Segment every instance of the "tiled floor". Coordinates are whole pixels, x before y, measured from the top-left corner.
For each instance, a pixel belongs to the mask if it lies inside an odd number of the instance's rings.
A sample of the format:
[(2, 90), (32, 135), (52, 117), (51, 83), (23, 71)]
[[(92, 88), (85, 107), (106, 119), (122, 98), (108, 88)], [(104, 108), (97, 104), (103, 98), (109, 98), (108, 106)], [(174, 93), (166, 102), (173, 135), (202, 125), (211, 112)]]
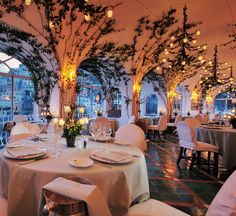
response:
[(212, 167), (208, 170), (207, 166), (194, 166), (193, 171), (188, 171), (185, 160), (181, 160), (179, 168), (176, 164), (179, 148), (177, 138), (172, 135), (168, 135), (166, 140), (151, 140), (148, 145), (148, 150), (146, 154), (146, 159), (148, 168), (150, 191), (150, 196), (155, 199), (160, 200), (173, 206), (193, 216), (205, 215), (208, 207), (216, 194), (221, 187), (224, 180), (228, 177), (228, 173), (223, 172), (220, 168), (218, 175)]

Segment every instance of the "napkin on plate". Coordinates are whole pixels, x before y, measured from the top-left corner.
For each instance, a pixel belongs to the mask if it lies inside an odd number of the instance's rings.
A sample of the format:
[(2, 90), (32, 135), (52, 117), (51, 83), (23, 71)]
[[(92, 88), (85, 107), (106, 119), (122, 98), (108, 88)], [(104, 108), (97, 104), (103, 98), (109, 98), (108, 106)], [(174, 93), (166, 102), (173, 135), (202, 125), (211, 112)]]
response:
[(103, 150), (105, 151), (98, 151), (93, 153), (93, 155), (99, 158), (111, 161), (112, 162), (120, 162), (128, 158), (132, 157), (132, 155), (124, 152), (113, 151), (109, 151)]
[[(54, 180), (43, 187), (43, 189), (45, 189), (58, 194), (77, 200), (81, 200), (85, 201), (88, 207), (88, 212), (90, 216), (95, 216), (99, 215), (106, 216), (111, 216), (111, 214), (105, 201), (100, 191), (96, 185), (92, 185), (82, 184), (60, 177), (59, 177)], [(40, 209), (42, 210), (45, 203), (45, 200), (44, 195), (42, 192), (41, 198), (41, 202)]]
[(46, 150), (44, 149), (35, 148), (31, 147), (22, 147), (20, 148), (8, 149), (7, 152), (10, 156), (17, 158), (28, 157), (26, 156), (31, 156), (35, 155), (35, 156), (43, 154)]

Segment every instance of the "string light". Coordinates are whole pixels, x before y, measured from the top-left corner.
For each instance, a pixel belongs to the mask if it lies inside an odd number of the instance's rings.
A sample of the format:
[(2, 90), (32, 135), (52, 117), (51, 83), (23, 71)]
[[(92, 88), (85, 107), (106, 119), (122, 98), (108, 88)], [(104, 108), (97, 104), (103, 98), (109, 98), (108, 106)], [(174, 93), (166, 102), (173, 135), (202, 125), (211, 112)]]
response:
[(157, 71), (160, 71), (161, 68), (158, 66), (156, 68)]
[(175, 45), (172, 43), (171, 42), (170, 47), (173, 47)]
[(186, 65), (186, 61), (182, 61), (181, 64), (182, 65)]
[(176, 38), (173, 36), (172, 35), (171, 40), (174, 40)]
[(183, 41), (185, 43), (189, 42), (188, 41), (188, 38), (184, 38)]
[(49, 21), (49, 28), (52, 29), (54, 28), (54, 24), (53, 21)]
[(163, 63), (167, 62), (167, 59), (165, 58), (164, 57), (162, 61)]
[(196, 33), (196, 34), (198, 37), (201, 33), (199, 29)]
[(90, 21), (91, 18), (89, 14), (85, 14), (84, 18), (85, 20), (86, 21)]
[(31, 6), (31, 0), (25, 0), (25, 4), (29, 6), (30, 4)]
[(167, 54), (168, 56), (169, 52), (166, 48), (164, 51), (166, 56)]
[(207, 46), (208, 45), (204, 45), (203, 48), (203, 50), (206, 50)]
[(199, 56), (198, 59), (199, 60), (201, 61), (203, 58), (203, 56)]
[(107, 11), (107, 16), (108, 18), (112, 18), (113, 16), (113, 11), (111, 9)]
[(197, 40), (193, 40), (193, 44), (196, 44), (197, 42)]

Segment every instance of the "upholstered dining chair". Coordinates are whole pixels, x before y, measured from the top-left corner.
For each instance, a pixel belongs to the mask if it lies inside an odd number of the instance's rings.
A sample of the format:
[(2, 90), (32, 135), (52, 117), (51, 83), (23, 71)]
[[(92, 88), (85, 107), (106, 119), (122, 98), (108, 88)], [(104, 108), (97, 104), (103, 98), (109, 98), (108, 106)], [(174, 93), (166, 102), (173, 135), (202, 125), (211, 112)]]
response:
[(0, 215), (3, 216), (7, 216), (7, 203), (8, 205), (7, 199), (0, 195)]
[(183, 121), (188, 125), (193, 128), (198, 127), (201, 125), (201, 122), (198, 120), (194, 118), (188, 118)]
[(181, 114), (177, 116), (176, 115), (175, 122), (172, 123), (172, 122), (167, 123), (167, 126), (170, 127), (176, 127), (176, 126), (178, 122), (183, 120), (183, 118)]
[(15, 115), (13, 119), (14, 122), (17, 123), (22, 122), (26, 122), (27, 121), (27, 117), (24, 115)]
[(196, 114), (193, 118), (197, 120), (201, 123), (202, 123), (202, 117), (199, 113), (197, 116)]
[(202, 122), (200, 123), (204, 124), (207, 124), (209, 121), (209, 114), (203, 114), (202, 117)]
[(143, 151), (144, 151), (147, 149), (147, 145), (145, 139), (145, 135), (142, 129), (134, 124), (128, 124), (123, 126), (118, 129), (115, 136), (115, 140), (119, 140), (124, 141), (136, 147), (137, 147)]
[(211, 203), (207, 211), (206, 216), (217, 216), (215, 215), (222, 216), (231, 216), (236, 215), (236, 192), (234, 188), (236, 181), (236, 171), (234, 171), (228, 178), (220, 189)]
[[(177, 131), (179, 139), (180, 150), (178, 159), (177, 162), (177, 166), (182, 158), (187, 159), (191, 159), (191, 164), (190, 162), (189, 170), (191, 170), (194, 164), (197, 155), (198, 157), (198, 162), (200, 162), (201, 151), (202, 152), (208, 152), (208, 165), (210, 165), (210, 158), (211, 154), (209, 153), (213, 152), (214, 154), (214, 164), (218, 169), (218, 149), (219, 148), (214, 145), (202, 142), (198, 142), (195, 136), (195, 134), (193, 130), (186, 122), (182, 121), (181, 121), (177, 123)], [(190, 150), (192, 154), (190, 156), (182, 155), (184, 154), (186, 150)]]
[(159, 137), (159, 139), (161, 139), (160, 132), (162, 132), (164, 137), (165, 138), (166, 138), (165, 136), (165, 132), (167, 128), (167, 122), (168, 120), (166, 115), (165, 114), (161, 116), (159, 120), (158, 125), (149, 125), (148, 128), (149, 131), (153, 131), (153, 132), (155, 136), (155, 132), (157, 132)]

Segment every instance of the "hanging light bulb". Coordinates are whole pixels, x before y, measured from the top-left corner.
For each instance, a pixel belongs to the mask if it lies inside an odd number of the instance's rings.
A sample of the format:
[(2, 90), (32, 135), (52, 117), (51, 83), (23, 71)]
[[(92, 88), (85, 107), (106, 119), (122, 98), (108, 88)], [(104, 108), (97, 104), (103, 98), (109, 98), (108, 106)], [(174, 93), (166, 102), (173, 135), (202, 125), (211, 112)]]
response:
[(161, 61), (165, 63), (167, 60), (166, 58), (162, 58), (164, 59)]
[(160, 71), (161, 68), (158, 66), (156, 68), (157, 71)]
[(49, 21), (49, 28), (52, 29), (54, 28), (54, 24), (53, 21)]
[(90, 21), (91, 18), (89, 14), (85, 14), (84, 18), (85, 20), (86, 21)]
[(194, 45), (195, 44), (197, 43), (197, 40), (194, 40), (192, 41)]
[(172, 35), (171, 40), (174, 40), (176, 38), (173, 36)]
[(182, 65), (186, 65), (186, 61), (182, 61), (181, 64)]
[(224, 76), (226, 76), (225, 72), (223, 75)]
[(169, 53), (168, 49), (166, 49), (164, 50), (165, 54), (166, 55), (170, 54)]
[(199, 56), (198, 59), (199, 60), (201, 61), (203, 58), (203, 56)]
[(202, 58), (201, 63), (204, 63), (206, 61), (203, 59)]
[(25, 0), (25, 4), (29, 6), (31, 4), (31, 0)]
[(170, 65), (167, 67), (172, 68), (172, 66)]
[(183, 42), (186, 43), (188, 42), (188, 38), (184, 37), (186, 38), (183, 38)]
[(171, 42), (170, 47), (173, 47), (175, 45), (172, 43)]
[(229, 63), (225, 62), (224, 65), (227, 65)]
[(196, 33), (196, 34), (198, 37), (201, 33), (199, 29)]
[(206, 50), (207, 46), (208, 45), (204, 45), (203, 48), (203, 50)]
[(113, 12), (110, 8), (107, 12), (107, 16), (108, 18), (112, 18), (113, 16)]
[(199, 84), (202, 84), (204, 82), (202, 81), (200, 79)]

